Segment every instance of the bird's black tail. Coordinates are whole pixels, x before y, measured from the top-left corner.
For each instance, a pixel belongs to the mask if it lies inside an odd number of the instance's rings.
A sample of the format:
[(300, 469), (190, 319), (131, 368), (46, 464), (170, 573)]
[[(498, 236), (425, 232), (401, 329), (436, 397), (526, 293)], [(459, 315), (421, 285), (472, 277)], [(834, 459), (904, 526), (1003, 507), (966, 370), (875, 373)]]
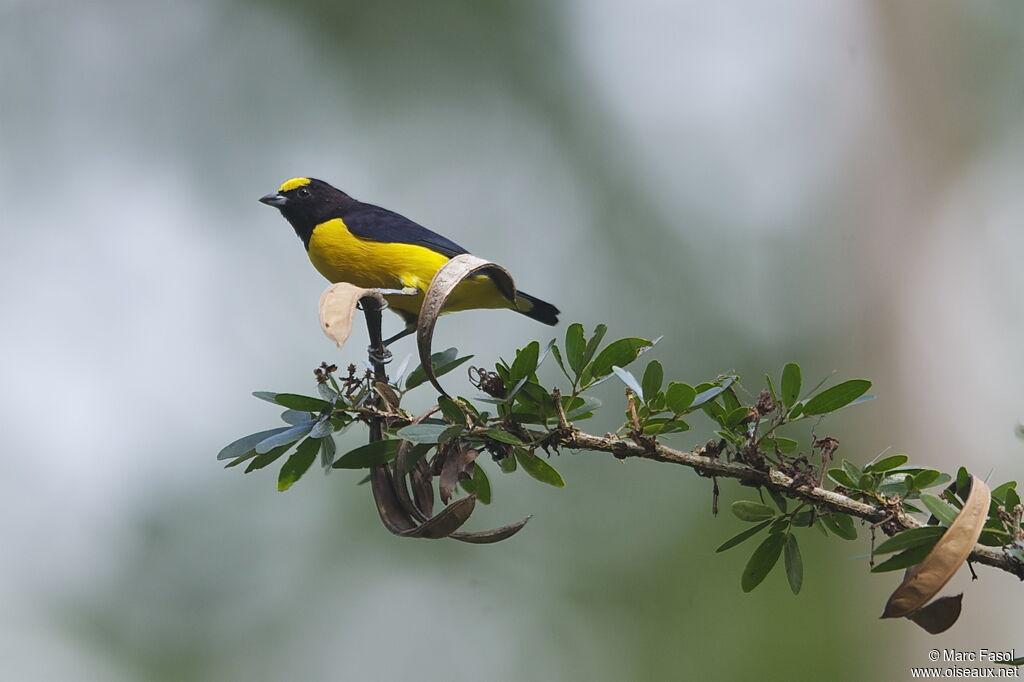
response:
[(531, 318), (547, 325), (556, 325), (558, 322), (558, 315), (560, 311), (553, 305), (521, 291), (516, 291), (516, 305), (515, 310)]

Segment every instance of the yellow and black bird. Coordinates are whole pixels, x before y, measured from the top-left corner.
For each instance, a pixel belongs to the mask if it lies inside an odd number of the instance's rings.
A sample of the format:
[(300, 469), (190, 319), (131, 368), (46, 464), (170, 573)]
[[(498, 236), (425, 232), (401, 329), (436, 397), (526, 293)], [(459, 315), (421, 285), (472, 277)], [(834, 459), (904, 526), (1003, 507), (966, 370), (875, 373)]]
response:
[[(411, 295), (386, 295), (390, 308), (404, 319), (406, 330), (388, 339), (389, 343), (415, 330), (424, 295), (435, 273), (453, 256), (469, 253), (456, 243), (392, 211), (359, 201), (323, 181), (311, 178), (293, 178), (282, 184), (277, 192), (261, 197), (260, 202), (278, 208), (303, 242), (311, 262), (321, 274), (331, 282), (346, 282), (365, 288), (404, 290)], [(486, 273), (466, 280), (457, 287), (445, 304), (444, 312), (483, 308), (508, 308), (548, 325), (556, 325), (559, 310), (551, 304), (520, 291), (509, 297)]]

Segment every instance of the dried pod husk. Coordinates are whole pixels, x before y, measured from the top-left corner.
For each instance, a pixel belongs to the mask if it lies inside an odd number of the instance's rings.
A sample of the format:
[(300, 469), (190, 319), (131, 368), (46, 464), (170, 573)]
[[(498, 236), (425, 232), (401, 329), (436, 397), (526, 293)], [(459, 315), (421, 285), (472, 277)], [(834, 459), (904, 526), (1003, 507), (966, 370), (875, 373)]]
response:
[(891, 595), (881, 618), (904, 617), (918, 611), (944, 587), (971, 553), (984, 527), (990, 504), (990, 489), (985, 483), (973, 475), (971, 491), (957, 517), (922, 562), (908, 570), (903, 582)]
[(370, 484), (379, 515), (385, 527), (395, 535), (403, 536), (417, 528), (417, 524), (408, 514), (398, 498), (388, 467), (382, 465), (370, 467)]
[(936, 599), (924, 607), (908, 615), (908, 618), (931, 634), (938, 634), (947, 630), (957, 621), (961, 613), (963, 593), (956, 595), (943, 597)]
[(322, 294), (319, 303), (319, 317), (321, 326), (326, 335), (334, 341), (339, 349), (342, 348), (350, 334), (354, 313), (358, 303), (362, 298), (370, 296), (379, 300), (383, 306), (384, 299), (378, 292), (358, 287), (345, 282), (341, 282), (330, 285)]
[(454, 502), (413, 530), (404, 533), (405, 536), (432, 539), (437, 539), (448, 537), (467, 521), (475, 508), (476, 495), (472, 494)]
[(429, 381), (440, 394), (447, 396), (447, 392), (441, 387), (433, 370), (431, 359), (432, 336), (436, 322), (446, 300), (461, 282), (477, 274), (487, 274), (510, 302), (514, 303), (516, 289), (511, 275), (501, 266), (469, 254), (461, 254), (452, 258), (440, 268), (433, 278), (425, 294), (417, 325), (417, 343), (422, 367)]

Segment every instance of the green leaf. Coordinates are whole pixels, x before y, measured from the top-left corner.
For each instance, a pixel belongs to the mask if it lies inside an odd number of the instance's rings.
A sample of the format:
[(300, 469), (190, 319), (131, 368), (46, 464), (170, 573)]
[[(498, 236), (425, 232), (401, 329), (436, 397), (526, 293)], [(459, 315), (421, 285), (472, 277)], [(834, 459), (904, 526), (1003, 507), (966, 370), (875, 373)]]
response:
[(286, 423), (294, 426), (315, 419), (316, 415), (310, 412), (287, 409), (281, 413), (280, 418)]
[(259, 442), (254, 449), (259, 454), (264, 454), (277, 447), (293, 443), (299, 440), (308, 434), (315, 423), (311, 421), (305, 424), (300, 424), (286, 429), (268, 437)]
[(694, 388), (684, 383), (670, 382), (665, 394), (665, 402), (667, 408), (676, 414), (680, 414), (688, 410), (694, 400), (696, 393)]
[(862, 470), (856, 465), (848, 460), (843, 459), (841, 465), (844, 470), (852, 480), (857, 481), (863, 474)]
[(466, 431), (464, 426), (457, 424), (446, 426), (446, 428), (437, 436), (437, 443), (445, 443), (461, 436)]
[(775, 517), (775, 511), (770, 507), (760, 503), (749, 501), (737, 501), (731, 504), (731, 509), (735, 516), (742, 520), (752, 522), (758, 522), (767, 519), (771, 519)]
[(874, 550), (875, 554), (887, 554), (926, 544), (930, 549), (945, 532), (946, 528), (938, 526), (925, 526), (902, 531), (890, 537), (880, 544)]
[(607, 332), (607, 326), (603, 324), (599, 324), (595, 326), (594, 332), (588, 342), (584, 351), (583, 362), (584, 368), (594, 358), (595, 354)]
[(446, 419), (454, 424), (466, 425), (466, 415), (456, 402), (447, 396), (439, 396), (437, 400), (442, 413)]
[(217, 455), (217, 460), (235, 459), (247, 454), (255, 448), (257, 444), (274, 435), (287, 431), (291, 427), (279, 427), (248, 435), (238, 439), (225, 446)]
[(514, 385), (534, 374), (537, 368), (540, 350), (539, 342), (533, 341), (521, 350), (517, 350), (515, 359), (510, 368), (509, 383)]
[(489, 438), (496, 441), (508, 444), (517, 445), (524, 445), (523, 441), (515, 435), (506, 431), (499, 429), (488, 429), (483, 433)]
[(903, 454), (896, 454), (868, 464), (864, 469), (864, 473), (875, 472), (886, 472), (904, 465), (909, 459), (907, 455)]
[(629, 371), (625, 370), (618, 366), (612, 366), (612, 370), (623, 382), (629, 388), (642, 400), (644, 396), (642, 387), (636, 379)]
[(332, 404), (336, 403), (339, 397), (338, 393), (326, 383), (317, 383), (317, 389), (319, 394), (322, 399)]
[(736, 535), (726, 541), (716, 549), (716, 552), (722, 552), (731, 548), (743, 542), (766, 528), (772, 523), (772, 519), (768, 519), (755, 526), (751, 527)]
[(256, 391), (251, 394), (257, 398), (277, 405), (276, 396), (279, 395), (275, 392), (265, 391)]
[(661, 434), (675, 433), (689, 430), (690, 427), (688, 423), (674, 418), (662, 418), (652, 418), (644, 420), (643, 427), (644, 433), (652, 435)]
[(575, 399), (579, 401), (574, 408), (567, 409), (566, 417), (569, 421), (585, 418), (592, 415), (593, 412), (601, 406), (600, 400), (591, 396), (582, 396)]
[(496, 460), (499, 467), (503, 473), (511, 473), (516, 471), (517, 468), (516, 457), (509, 455)]
[[(455, 348), (449, 348), (445, 350), (431, 355), (431, 364), (434, 369), (435, 376), (439, 377), (455, 369), (473, 357), (472, 355), (457, 357), (459, 351)], [(406, 391), (414, 388), (426, 382), (427, 380), (425, 371), (423, 369), (422, 365), (418, 365), (409, 375), (405, 383)]]
[(552, 353), (559, 367), (564, 375), (565, 375), (571, 382), (572, 378), (566, 368), (566, 365), (563, 359), (561, 351), (557, 345), (553, 345), (551, 348)]
[(921, 562), (928, 554), (933, 546), (930, 545), (920, 545), (910, 548), (873, 567), (870, 572), (878, 573), (908, 568)]
[(492, 499), (492, 492), (489, 480), (483, 467), (478, 462), (474, 468), (474, 473), (471, 480), (479, 502), (483, 504), (490, 504)]
[(801, 370), (798, 364), (794, 363), (788, 363), (783, 370), (780, 387), (781, 393), (780, 397), (787, 410), (793, 406), (798, 398), (801, 388), (802, 381)]
[(577, 377), (586, 363), (585, 357), (586, 345), (584, 337), (584, 330), (582, 324), (578, 323), (573, 323), (566, 329), (565, 342), (566, 358), (571, 369)]
[(835, 513), (831, 515), (821, 517), (822, 521), (831, 531), (842, 539), (853, 540), (857, 539), (857, 532), (851, 517), (845, 514)]
[(779, 436), (774, 436), (776, 437), (764, 439), (764, 443), (769, 447), (773, 449), (777, 448), (781, 453), (790, 454), (796, 451), (799, 444), (799, 441), (793, 439)]
[(537, 480), (559, 488), (565, 487), (565, 483), (560, 474), (547, 462), (533, 453), (521, 448), (515, 448), (515, 456), (519, 463), (530, 476)]
[(396, 439), (372, 442), (356, 448), (339, 457), (333, 464), (333, 468), (342, 469), (360, 469), (383, 464), (394, 459), (401, 441)]
[(415, 443), (437, 443), (442, 434), (446, 431), (449, 425), (445, 424), (434, 424), (421, 423), (417, 424), (411, 424), (398, 430), (396, 434), (399, 438)]
[(292, 448), (293, 443), (287, 443), (257, 456), (251, 461), (245, 470), (246, 474), (266, 467), (275, 461)]
[[(1016, 486), (1016, 481), (1008, 481), (990, 490), (991, 498), (1000, 503), (1007, 503), (1006, 496), (1008, 491), (1014, 490)], [(1012, 511), (1013, 504), (1006, 504), (1008, 511)]]
[(920, 490), (931, 486), (935, 485), (941, 474), (938, 470), (924, 469), (913, 476), (913, 488)]
[(920, 500), (925, 506), (939, 521), (943, 525), (948, 527), (954, 522), (958, 514), (958, 510), (947, 502), (934, 494), (928, 493), (921, 493)]
[(646, 339), (634, 337), (620, 339), (611, 343), (601, 351), (593, 361), (591, 368), (591, 375), (595, 378), (599, 378), (611, 373), (613, 366), (625, 367), (636, 359), (642, 350), (652, 346), (652, 342)]
[(750, 414), (750, 408), (743, 406), (739, 406), (728, 413), (725, 417), (723, 425), (726, 429), (734, 430), (742, 424)]
[(783, 534), (769, 534), (767, 538), (757, 547), (748, 562), (742, 574), (741, 585), (744, 592), (750, 592), (760, 584), (776, 564), (782, 552), (787, 536)]
[(794, 514), (792, 518), (792, 525), (795, 527), (811, 527), (817, 518), (814, 509), (806, 509)]
[(828, 477), (839, 485), (852, 490), (857, 488), (857, 483), (852, 479), (846, 471), (840, 468), (830, 468), (827, 472)]
[(309, 412), (319, 412), (331, 408), (332, 404), (319, 398), (287, 393), (280, 393), (275, 396), (275, 400), (277, 404), (290, 409)]
[(962, 500), (966, 500), (971, 487), (971, 474), (965, 469), (967, 468), (961, 466), (958, 469), (956, 476), (956, 490), (958, 497)]
[(641, 381), (642, 393), (648, 400), (652, 399), (661, 389), (664, 374), (662, 364), (657, 360), (653, 360), (647, 365)]
[(320, 447), (320, 440), (308, 438), (297, 446), (296, 452), (292, 454), (282, 467), (279, 474), (278, 483), (278, 491), (284, 491), (288, 489), (305, 474), (315, 460)]
[(726, 390), (728, 384), (720, 386), (714, 386), (701, 392), (696, 395), (690, 406), (691, 409), (704, 405), (708, 403)]
[(871, 386), (871, 381), (859, 379), (847, 381), (832, 387), (809, 399), (804, 406), (803, 415), (818, 415), (835, 411), (849, 404), (867, 392)]
[(788, 581), (793, 594), (799, 594), (802, 586), (803, 576), (803, 568), (802, 559), (796, 537), (791, 533), (786, 534), (786, 541), (784, 555), (784, 562)]

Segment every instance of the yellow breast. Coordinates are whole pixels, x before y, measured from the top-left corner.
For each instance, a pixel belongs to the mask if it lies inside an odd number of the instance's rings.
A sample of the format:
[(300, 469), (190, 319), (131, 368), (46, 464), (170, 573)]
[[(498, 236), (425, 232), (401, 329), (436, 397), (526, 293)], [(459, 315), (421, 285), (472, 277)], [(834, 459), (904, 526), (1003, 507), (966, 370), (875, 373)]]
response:
[[(316, 226), (309, 241), (308, 255), (315, 268), (331, 282), (345, 281), (361, 287), (399, 289), (411, 287), (422, 292), (417, 296), (387, 296), (390, 306), (417, 315), (422, 304), (422, 296), (436, 272), (450, 258), (425, 247), (404, 243), (384, 242), (360, 238), (351, 233), (341, 218), (336, 218)], [(500, 293), (489, 278), (479, 275), (463, 283), (453, 293), (445, 307), (446, 311), (462, 310), (476, 308), (511, 308), (511, 303)]]

